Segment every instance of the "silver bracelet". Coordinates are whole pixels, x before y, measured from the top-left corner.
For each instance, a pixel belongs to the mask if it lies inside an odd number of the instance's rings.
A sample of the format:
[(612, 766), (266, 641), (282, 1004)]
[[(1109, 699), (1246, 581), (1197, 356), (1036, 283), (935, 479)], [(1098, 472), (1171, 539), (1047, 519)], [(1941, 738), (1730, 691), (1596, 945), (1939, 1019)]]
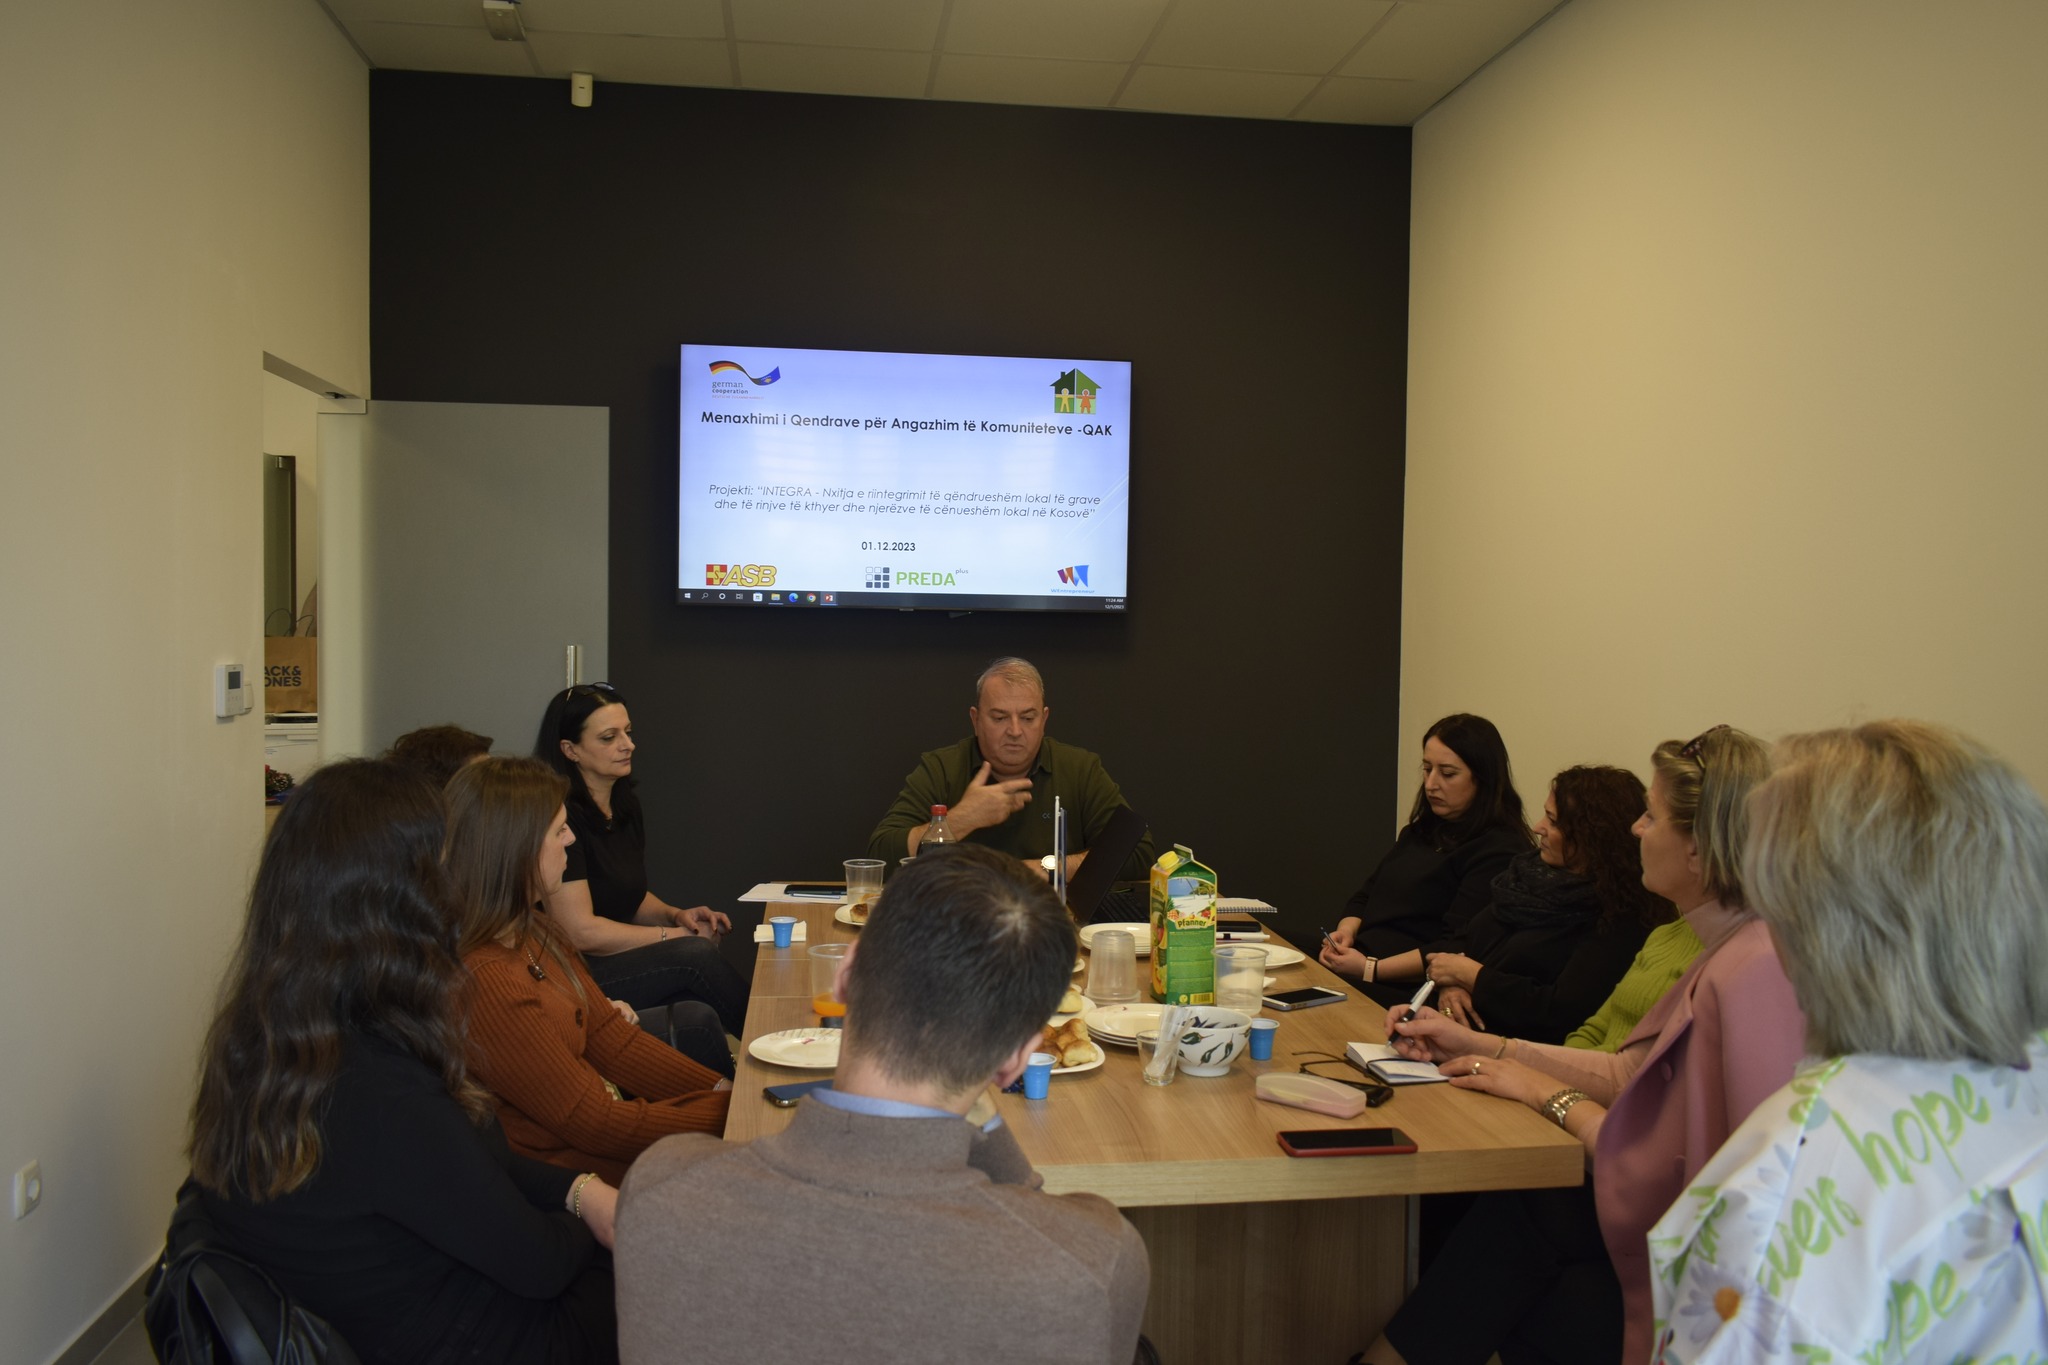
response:
[(1576, 1104), (1589, 1098), (1583, 1091), (1572, 1087), (1567, 1087), (1555, 1093), (1542, 1105), (1542, 1111), (1561, 1129), (1566, 1129), (1566, 1116)]

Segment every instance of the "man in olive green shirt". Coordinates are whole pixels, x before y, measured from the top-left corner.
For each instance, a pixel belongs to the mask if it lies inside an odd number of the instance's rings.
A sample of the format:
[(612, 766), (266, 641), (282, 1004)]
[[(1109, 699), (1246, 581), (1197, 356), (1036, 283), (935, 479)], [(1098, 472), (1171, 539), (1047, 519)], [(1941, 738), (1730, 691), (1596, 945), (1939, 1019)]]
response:
[[(1053, 809), (1056, 796), (1068, 819), (1068, 876), (1082, 864), (1089, 842), (1101, 832), (1125, 800), (1095, 754), (1045, 737), (1048, 714), (1041, 674), (1023, 659), (1005, 658), (990, 665), (977, 681), (976, 704), (968, 709), (973, 735), (953, 745), (925, 753), (871, 837), (868, 855), (893, 862), (916, 853), (928, 829), (932, 805), (947, 805), (947, 821), (956, 839), (981, 844), (1039, 866), (1053, 852)], [(1127, 880), (1144, 876), (1153, 857), (1149, 832), (1118, 874)]]

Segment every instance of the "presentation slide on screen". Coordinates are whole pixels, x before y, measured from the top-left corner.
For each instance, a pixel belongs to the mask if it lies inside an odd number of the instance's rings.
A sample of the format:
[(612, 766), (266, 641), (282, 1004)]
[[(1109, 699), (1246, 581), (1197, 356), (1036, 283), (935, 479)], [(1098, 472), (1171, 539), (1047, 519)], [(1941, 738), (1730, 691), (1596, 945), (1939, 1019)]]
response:
[(892, 606), (1122, 611), (1127, 590), (1130, 362), (686, 345), (681, 347), (678, 601), (689, 605)]

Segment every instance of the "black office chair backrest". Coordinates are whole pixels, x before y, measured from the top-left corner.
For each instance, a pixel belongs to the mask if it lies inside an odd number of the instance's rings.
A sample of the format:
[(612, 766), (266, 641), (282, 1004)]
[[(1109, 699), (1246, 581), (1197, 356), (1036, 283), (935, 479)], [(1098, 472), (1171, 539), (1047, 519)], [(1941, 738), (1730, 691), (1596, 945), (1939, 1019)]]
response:
[(164, 1252), (148, 1283), (143, 1322), (155, 1356), (164, 1365), (360, 1365), (359, 1359), (328, 1323), (295, 1304), (265, 1269), (223, 1247), (217, 1230), (205, 1215), (196, 1184), (189, 1179), (181, 1189)]

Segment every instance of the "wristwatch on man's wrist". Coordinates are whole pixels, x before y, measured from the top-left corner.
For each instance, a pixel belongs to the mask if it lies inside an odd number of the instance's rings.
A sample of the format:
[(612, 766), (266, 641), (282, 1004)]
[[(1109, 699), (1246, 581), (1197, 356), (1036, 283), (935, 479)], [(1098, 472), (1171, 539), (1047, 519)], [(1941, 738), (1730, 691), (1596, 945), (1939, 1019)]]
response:
[(1041, 868), (1048, 873), (1052, 872), (1056, 866), (1056, 855), (1050, 854), (1043, 855), (1039, 861)]

